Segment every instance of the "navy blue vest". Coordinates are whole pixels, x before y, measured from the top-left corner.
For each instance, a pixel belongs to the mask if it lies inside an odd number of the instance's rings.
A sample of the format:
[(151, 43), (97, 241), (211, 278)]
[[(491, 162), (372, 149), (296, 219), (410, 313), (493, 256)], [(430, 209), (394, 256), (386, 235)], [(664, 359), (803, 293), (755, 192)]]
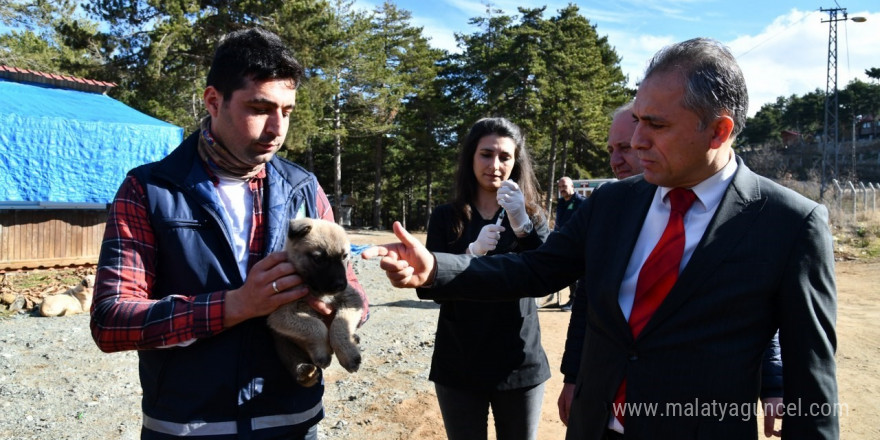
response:
[[(144, 418), (143, 438), (167, 438), (169, 434), (185, 434), (192, 430), (212, 434), (209, 438), (248, 438), (257, 439), (297, 435), (323, 418), (323, 383), (307, 388), (300, 387), (282, 365), (277, 357), (265, 318), (248, 320), (216, 335), (197, 340), (189, 346), (139, 351)], [(238, 288), (243, 284), (232, 248), (230, 232), (223, 218), (224, 209), (197, 153), (198, 133), (194, 133), (164, 159), (130, 171), (145, 187), (149, 214), (156, 241), (155, 283), (151, 298), (158, 299), (175, 294), (194, 295)], [(267, 253), (282, 250), (289, 221), (299, 215), (317, 217), (316, 200), (318, 185), (314, 175), (286, 160), (276, 157), (267, 164), (268, 183), (264, 200)]]

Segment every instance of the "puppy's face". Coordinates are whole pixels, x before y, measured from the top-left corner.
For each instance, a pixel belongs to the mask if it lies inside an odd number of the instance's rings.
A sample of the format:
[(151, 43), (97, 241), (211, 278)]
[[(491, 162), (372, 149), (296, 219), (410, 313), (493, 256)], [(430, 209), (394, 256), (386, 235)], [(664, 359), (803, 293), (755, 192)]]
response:
[(297, 273), (309, 287), (315, 296), (334, 293), (344, 290), (347, 286), (346, 269), (348, 264), (350, 249), (350, 244), (343, 228), (332, 222), (316, 219), (305, 218), (290, 221), (285, 249), (289, 260), (294, 266)]

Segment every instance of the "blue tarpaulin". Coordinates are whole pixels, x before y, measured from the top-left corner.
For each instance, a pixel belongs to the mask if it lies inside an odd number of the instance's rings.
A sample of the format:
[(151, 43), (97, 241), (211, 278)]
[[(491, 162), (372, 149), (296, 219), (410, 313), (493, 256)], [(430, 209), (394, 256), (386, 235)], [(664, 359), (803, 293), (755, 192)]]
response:
[(97, 203), (106, 204), (111, 202), (127, 171), (139, 165), (157, 160), (165, 156), (183, 140), (183, 129), (151, 117), (105, 95), (17, 82), (0, 79), (0, 202), (43, 202), (85, 204)]

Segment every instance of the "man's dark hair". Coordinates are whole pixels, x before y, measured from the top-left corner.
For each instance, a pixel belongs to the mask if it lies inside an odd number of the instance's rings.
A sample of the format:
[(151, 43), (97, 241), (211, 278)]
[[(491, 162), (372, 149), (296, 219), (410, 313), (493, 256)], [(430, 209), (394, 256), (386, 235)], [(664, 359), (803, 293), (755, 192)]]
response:
[(291, 79), (297, 88), (304, 77), (304, 69), (277, 35), (261, 28), (251, 28), (232, 32), (223, 37), (215, 51), (214, 57), (207, 78), (206, 85), (215, 87), (223, 96), (224, 100), (228, 100), (234, 91), (244, 88), (246, 79), (261, 81), (273, 79)]
[(662, 48), (650, 61), (644, 77), (646, 79), (657, 73), (679, 72), (682, 76), (685, 89), (682, 105), (697, 114), (704, 129), (713, 119), (726, 113), (734, 120), (733, 136), (737, 135), (744, 129), (748, 107), (748, 94), (745, 80), (735, 58), (727, 47), (717, 41), (706, 38), (696, 38)]

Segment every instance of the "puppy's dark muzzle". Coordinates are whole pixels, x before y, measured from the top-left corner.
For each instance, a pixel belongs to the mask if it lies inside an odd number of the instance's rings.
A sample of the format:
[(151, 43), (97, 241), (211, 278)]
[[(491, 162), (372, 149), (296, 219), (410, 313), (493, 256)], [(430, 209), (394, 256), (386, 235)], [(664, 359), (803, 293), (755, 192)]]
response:
[(343, 291), (347, 288), (348, 284), (346, 280), (342, 280), (341, 282), (339, 281), (320, 283), (313, 283), (309, 285), (311, 292), (314, 296), (320, 296), (326, 294), (332, 294)]

